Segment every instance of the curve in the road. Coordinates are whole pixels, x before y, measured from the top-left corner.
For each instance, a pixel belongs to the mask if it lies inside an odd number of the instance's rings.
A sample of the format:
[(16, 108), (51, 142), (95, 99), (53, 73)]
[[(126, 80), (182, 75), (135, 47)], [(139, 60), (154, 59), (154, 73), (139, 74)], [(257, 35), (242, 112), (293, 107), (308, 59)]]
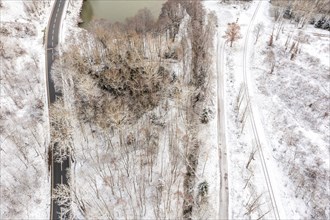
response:
[[(66, 2), (66, 0), (55, 0), (47, 28), (46, 37), (46, 80), (47, 88), (48, 106), (55, 102), (57, 97), (61, 96), (61, 94), (56, 92), (55, 88), (54, 83), (51, 76), (51, 69), (56, 51), (56, 48), (59, 42), (59, 35), (62, 17)], [(50, 219), (61, 219), (62, 214), (61, 213), (63, 207), (60, 207), (53, 198), (53, 190), (60, 184), (68, 184), (67, 173), (70, 166), (70, 162), (69, 158), (60, 163), (55, 162), (53, 157), (52, 159), (51, 172), (51, 202)], [(52, 150), (53, 152), (52, 154), (54, 158), (54, 145)]]

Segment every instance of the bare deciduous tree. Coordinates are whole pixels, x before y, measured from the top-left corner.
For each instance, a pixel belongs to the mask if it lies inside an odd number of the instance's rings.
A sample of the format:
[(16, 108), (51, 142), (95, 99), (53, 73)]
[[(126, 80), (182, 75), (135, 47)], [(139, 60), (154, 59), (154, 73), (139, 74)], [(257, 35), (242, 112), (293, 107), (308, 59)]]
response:
[(150, 10), (146, 8), (139, 10), (135, 16), (131, 18), (127, 18), (126, 21), (127, 29), (129, 30), (133, 30), (137, 33), (142, 34), (145, 36), (145, 34), (153, 28), (154, 24), (154, 18)]
[(56, 162), (60, 162), (66, 159), (71, 153), (70, 154), (71, 148), (71, 141), (72, 127), (71, 127), (69, 122), (70, 114), (68, 110), (65, 106), (62, 100), (58, 100), (51, 106), (50, 111), (51, 113), (50, 122), (52, 126), (50, 127), (51, 137), (52, 137), (51, 142), (53, 145), (54, 149), (53, 153), (53, 157)]
[(226, 39), (226, 42), (230, 42), (230, 47), (232, 47), (233, 42), (234, 42), (242, 38), (241, 34), (240, 33), (240, 27), (237, 23), (233, 22), (232, 23), (228, 23), (228, 26), (224, 36), (222, 37)]
[(266, 61), (266, 62), (270, 64), (270, 72), (268, 73), (272, 74), (274, 70), (276, 62), (276, 59), (274, 51), (271, 49), (267, 52)]
[(268, 41), (268, 46), (273, 46), (274, 36), (274, 30), (273, 30), (271, 35), (270, 36), (269, 43)]
[(175, 39), (175, 38), (178, 33), (180, 25), (181, 22), (184, 16), (184, 9), (180, 1), (174, 0), (169, 0), (163, 5), (159, 19), (158, 24), (158, 28), (162, 31), (169, 31), (169, 35), (172, 40), (173, 43)]
[(256, 38), (255, 43), (256, 44), (261, 33), (263, 32), (264, 28), (264, 24), (262, 23), (258, 23), (255, 27), (253, 32), (254, 32)]
[(71, 188), (69, 185), (61, 184), (54, 189), (54, 195), (53, 197), (56, 201), (59, 206), (61, 206), (61, 212), (60, 214), (63, 219), (69, 218), (69, 216), (71, 213), (71, 192)]

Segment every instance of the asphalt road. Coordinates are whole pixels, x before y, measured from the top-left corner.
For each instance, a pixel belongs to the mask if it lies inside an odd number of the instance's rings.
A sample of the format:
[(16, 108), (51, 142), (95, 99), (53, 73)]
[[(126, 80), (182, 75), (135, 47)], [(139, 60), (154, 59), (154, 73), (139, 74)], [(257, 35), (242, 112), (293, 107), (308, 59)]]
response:
[[(62, 94), (55, 91), (54, 83), (51, 77), (51, 70), (54, 59), (59, 41), (59, 33), (61, 24), (61, 20), (66, 0), (56, 0), (54, 4), (53, 10), (48, 24), (46, 44), (47, 45), (46, 52), (46, 70), (48, 95), (48, 104), (50, 105), (56, 101), (56, 98), (61, 96)], [(52, 196), (53, 194), (53, 189), (59, 184), (68, 184), (67, 175), (67, 171), (70, 166), (70, 159), (65, 160), (61, 163), (55, 163), (53, 157), (52, 163), (52, 167), (51, 171), (52, 177), (51, 176), (52, 190)], [(51, 213), (50, 218), (55, 220), (56, 219), (61, 219), (61, 208), (63, 207), (58, 206), (56, 202), (52, 198), (51, 203)]]

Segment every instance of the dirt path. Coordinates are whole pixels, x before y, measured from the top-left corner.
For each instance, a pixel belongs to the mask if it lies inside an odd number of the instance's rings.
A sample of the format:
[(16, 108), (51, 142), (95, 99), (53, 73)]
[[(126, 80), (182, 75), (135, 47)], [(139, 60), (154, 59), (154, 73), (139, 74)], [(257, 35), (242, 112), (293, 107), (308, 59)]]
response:
[(219, 219), (228, 219), (229, 196), (228, 175), (227, 145), (226, 142), (226, 125), (225, 102), (225, 94), (224, 96), (225, 90), (224, 83), (225, 59), (224, 54), (225, 44), (223, 38), (222, 40), (219, 34), (218, 38), (217, 43), (217, 77), (217, 114), (218, 122), (217, 120), (218, 140), (219, 163), (220, 165), (219, 170), (220, 174), (219, 209)]

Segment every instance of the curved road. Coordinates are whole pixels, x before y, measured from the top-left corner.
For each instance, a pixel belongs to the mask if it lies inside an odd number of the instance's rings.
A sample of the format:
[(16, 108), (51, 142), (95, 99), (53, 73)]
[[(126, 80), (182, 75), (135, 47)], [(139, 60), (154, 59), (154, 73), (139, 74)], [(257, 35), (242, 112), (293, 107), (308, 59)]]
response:
[[(46, 72), (47, 88), (48, 106), (55, 102), (57, 97), (61, 96), (61, 94), (55, 91), (54, 83), (51, 77), (51, 69), (54, 59), (56, 51), (56, 48), (59, 42), (59, 34), (61, 23), (63, 11), (65, 6), (66, 0), (55, 0), (55, 1), (47, 29), (46, 42)], [(54, 158), (52, 158), (51, 175), (51, 196), (53, 195), (53, 189), (59, 184), (68, 184), (67, 175), (67, 171), (70, 166), (70, 161), (68, 158), (61, 163), (54, 162)], [(51, 198), (51, 202), (50, 219), (61, 219), (61, 211), (62, 207), (58, 206), (54, 199)], [(53, 146), (52, 151), (56, 147), (57, 143), (55, 143), (55, 146)]]
[(265, 159), (261, 142), (261, 137), (262, 133), (258, 129), (255, 114), (255, 109), (253, 105), (254, 104), (251, 99), (251, 93), (250, 89), (251, 85), (249, 79), (251, 78), (248, 74), (248, 61), (247, 63), (248, 55), (249, 37), (252, 32), (253, 25), (257, 14), (261, 5), (264, 1), (259, 1), (257, 6), (252, 17), (247, 30), (246, 35), (244, 46), (243, 57), (243, 75), (245, 86), (245, 93), (247, 98), (248, 108), (251, 117), (250, 118), (252, 129), (253, 134), (255, 139), (259, 154), (260, 155), (262, 168), (266, 183), (272, 206), (272, 210), (274, 214), (274, 219), (280, 219), (280, 215), (277, 202), (269, 172), (267, 167), (267, 163)]

